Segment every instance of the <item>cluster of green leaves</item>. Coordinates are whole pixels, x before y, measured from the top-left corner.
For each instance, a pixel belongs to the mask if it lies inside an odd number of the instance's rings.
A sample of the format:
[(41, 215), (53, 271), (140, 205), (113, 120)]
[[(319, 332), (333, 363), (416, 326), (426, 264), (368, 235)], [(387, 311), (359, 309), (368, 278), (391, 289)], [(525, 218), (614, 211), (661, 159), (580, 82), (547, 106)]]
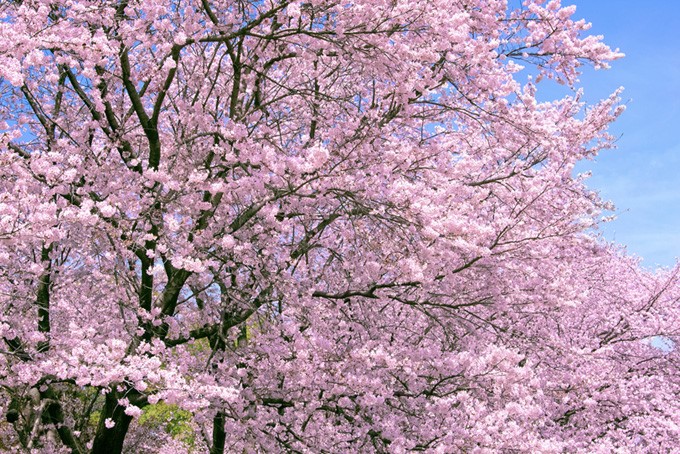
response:
[(156, 432), (154, 431), (163, 430), (172, 437), (181, 441), (191, 449), (195, 444), (195, 433), (192, 424), (192, 416), (191, 412), (184, 410), (173, 404), (168, 404), (162, 401), (155, 404), (149, 405), (144, 408), (142, 415), (138, 419), (137, 423), (143, 431)]

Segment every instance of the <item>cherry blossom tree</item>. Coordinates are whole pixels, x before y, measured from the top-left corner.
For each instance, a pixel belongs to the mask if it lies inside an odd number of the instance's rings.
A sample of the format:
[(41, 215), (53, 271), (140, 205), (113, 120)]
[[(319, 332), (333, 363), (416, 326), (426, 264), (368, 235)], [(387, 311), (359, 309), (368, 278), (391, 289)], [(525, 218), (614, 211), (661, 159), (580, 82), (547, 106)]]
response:
[[(2, 450), (91, 453), (140, 452), (669, 452), (679, 445), (680, 375), (678, 368), (678, 269), (645, 272), (637, 262), (592, 234), (608, 206), (573, 173), (574, 163), (612, 145), (606, 127), (622, 112), (617, 93), (595, 105), (585, 105), (577, 88), (581, 65), (606, 66), (621, 55), (587, 33), (589, 25), (557, 1), (527, 0), (521, 5), (498, 0), (6, 0), (0, 7), (0, 397)], [(573, 95), (547, 103), (537, 100), (542, 78), (571, 87)]]

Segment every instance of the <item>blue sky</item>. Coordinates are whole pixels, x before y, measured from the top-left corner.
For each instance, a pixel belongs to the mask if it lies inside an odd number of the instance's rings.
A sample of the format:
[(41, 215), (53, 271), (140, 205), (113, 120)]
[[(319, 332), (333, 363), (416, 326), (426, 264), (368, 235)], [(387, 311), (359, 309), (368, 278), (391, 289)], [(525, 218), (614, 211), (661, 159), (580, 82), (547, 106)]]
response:
[(592, 170), (593, 174), (588, 183), (591, 188), (598, 190), (604, 199), (613, 201), (617, 208), (617, 219), (603, 226), (602, 231), (606, 239), (625, 245), (629, 253), (642, 258), (645, 267), (672, 266), (680, 255), (680, 3), (673, 0), (563, 0), (563, 5), (575, 4), (577, 8), (575, 19), (583, 18), (592, 23), (591, 34), (604, 35), (607, 44), (624, 52), (626, 57), (613, 63), (611, 69), (604, 71), (587, 70), (581, 78), (586, 101), (593, 102), (608, 95), (622, 85), (625, 89), (622, 98), (628, 108), (610, 130), (618, 138), (616, 150), (605, 151), (593, 162), (579, 164), (579, 171)]

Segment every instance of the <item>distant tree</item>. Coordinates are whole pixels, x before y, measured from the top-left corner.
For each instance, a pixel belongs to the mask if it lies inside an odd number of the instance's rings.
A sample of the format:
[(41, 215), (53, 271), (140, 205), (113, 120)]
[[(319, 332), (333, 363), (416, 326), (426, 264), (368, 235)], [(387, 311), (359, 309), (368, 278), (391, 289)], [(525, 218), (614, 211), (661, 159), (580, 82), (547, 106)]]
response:
[(527, 0), (516, 11), (497, 0), (309, 0), (25, 0), (0, 5), (0, 370), (3, 449), (85, 453), (148, 452), (408, 452), (667, 452), (680, 446), (678, 349), (649, 345), (655, 335), (674, 343), (679, 332), (677, 269), (651, 274), (591, 233), (606, 205), (573, 174), (574, 163), (612, 144), (605, 128), (622, 111), (616, 95), (586, 108), (578, 95), (540, 103), (521, 66), (574, 88), (582, 63), (602, 67), (619, 56), (596, 37), (583, 35), (589, 24), (570, 19), (575, 10), (556, 1)]

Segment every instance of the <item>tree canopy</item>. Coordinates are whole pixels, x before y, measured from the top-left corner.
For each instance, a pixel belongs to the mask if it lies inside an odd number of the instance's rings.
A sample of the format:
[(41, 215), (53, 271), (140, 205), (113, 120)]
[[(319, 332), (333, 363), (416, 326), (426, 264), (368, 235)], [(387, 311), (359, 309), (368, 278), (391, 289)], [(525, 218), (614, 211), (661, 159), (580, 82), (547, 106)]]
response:
[[(606, 128), (623, 110), (616, 93), (594, 105), (585, 105), (577, 86), (582, 65), (604, 67), (621, 55), (587, 32), (589, 25), (558, 1), (440, 0), (12, 0), (0, 5), (0, 408), (6, 421), (0, 425), (0, 449), (85, 453), (146, 452), (299, 453), (668, 452), (679, 445), (680, 375), (678, 368), (678, 268), (651, 273), (593, 232), (610, 206), (585, 186), (586, 175), (574, 176), (574, 163), (613, 145)], [(572, 95), (549, 102), (538, 101), (542, 78), (572, 87)]]

